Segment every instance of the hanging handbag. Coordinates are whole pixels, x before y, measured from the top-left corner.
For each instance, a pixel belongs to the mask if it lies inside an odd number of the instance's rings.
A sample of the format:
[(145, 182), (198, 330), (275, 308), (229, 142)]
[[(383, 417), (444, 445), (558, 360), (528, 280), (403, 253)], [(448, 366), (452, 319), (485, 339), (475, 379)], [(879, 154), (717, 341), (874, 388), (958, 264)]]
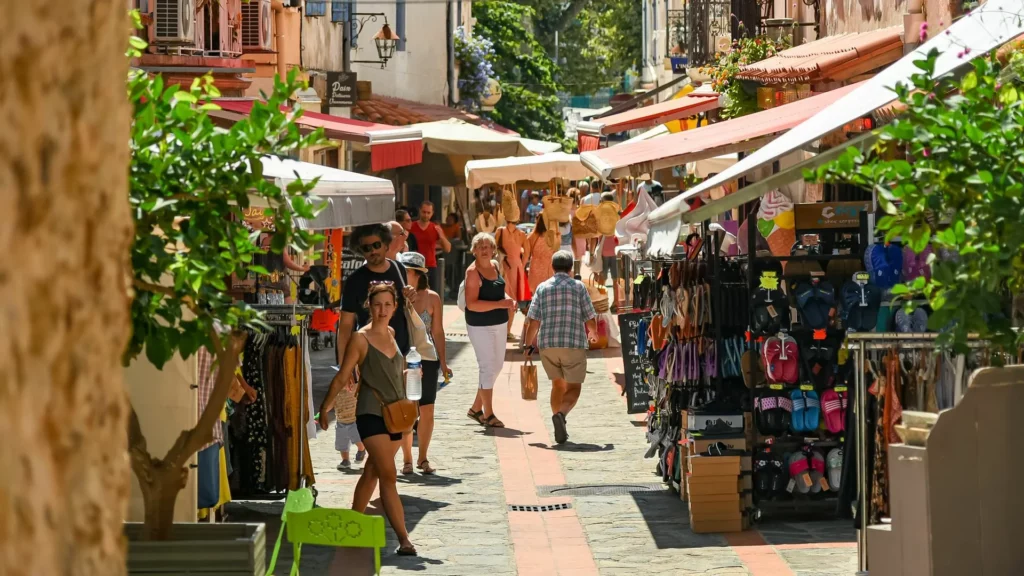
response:
[(616, 235), (616, 226), (620, 220), (619, 211), (619, 206), (616, 202), (604, 200), (595, 209), (597, 219), (598, 229), (601, 235), (608, 236)]
[(570, 222), (572, 204), (571, 199), (567, 196), (559, 194), (557, 189), (542, 199), (544, 215), (545, 213), (549, 219), (558, 222)]
[(536, 366), (533, 363), (532, 358), (528, 357), (525, 363), (520, 367), (521, 385), (521, 395), (524, 400), (536, 400), (538, 393), (538, 374)]
[(429, 337), (428, 330), (422, 319), (415, 310), (411, 301), (407, 299), (406, 302), (405, 313), (410, 334), (411, 345), (416, 348), (423, 360), (434, 361), (438, 360), (436, 349)]
[(502, 211), (507, 222), (520, 222), (520, 209), (515, 195), (514, 187), (506, 187), (502, 189), (501, 204)]
[(389, 434), (403, 434), (411, 431), (418, 417), (418, 402), (406, 399), (390, 403), (384, 403), (377, 391), (370, 387), (371, 391), (380, 403), (382, 416)]
[(598, 220), (597, 216), (595, 212), (596, 206), (588, 204), (578, 208), (572, 216), (572, 235), (576, 238), (581, 238), (586, 239), (600, 236)]

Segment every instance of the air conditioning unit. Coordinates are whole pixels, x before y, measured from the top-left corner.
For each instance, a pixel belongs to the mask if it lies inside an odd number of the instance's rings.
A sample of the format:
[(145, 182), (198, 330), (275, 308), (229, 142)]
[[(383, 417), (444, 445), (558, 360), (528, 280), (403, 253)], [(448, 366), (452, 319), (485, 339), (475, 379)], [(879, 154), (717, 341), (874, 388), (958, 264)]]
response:
[(188, 44), (194, 42), (196, 23), (195, 0), (155, 0), (154, 12), (155, 28), (154, 38), (157, 42)]
[(272, 51), (272, 12), (270, 0), (249, 0), (242, 3), (242, 44), (243, 50), (252, 51)]

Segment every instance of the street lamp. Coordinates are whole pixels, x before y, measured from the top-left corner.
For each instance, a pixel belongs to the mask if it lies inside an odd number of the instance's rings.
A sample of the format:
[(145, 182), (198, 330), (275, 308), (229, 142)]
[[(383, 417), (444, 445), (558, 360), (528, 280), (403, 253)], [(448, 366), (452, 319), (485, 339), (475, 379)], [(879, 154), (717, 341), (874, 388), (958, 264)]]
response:
[[(358, 24), (358, 28), (354, 32), (353, 36), (358, 36), (367, 22), (376, 22), (378, 17), (384, 17), (384, 24), (380, 31), (373, 37), (379, 60), (375, 61), (366, 61), (354, 60), (350, 63), (380, 64), (382, 69), (386, 68), (387, 61), (393, 57), (400, 37), (393, 32), (388, 23), (386, 15), (382, 13), (350, 13), (348, 17), (349, 26), (348, 30), (352, 30), (354, 24)], [(347, 57), (351, 41), (347, 37), (344, 52)], [(350, 70), (346, 64), (345, 70)]]

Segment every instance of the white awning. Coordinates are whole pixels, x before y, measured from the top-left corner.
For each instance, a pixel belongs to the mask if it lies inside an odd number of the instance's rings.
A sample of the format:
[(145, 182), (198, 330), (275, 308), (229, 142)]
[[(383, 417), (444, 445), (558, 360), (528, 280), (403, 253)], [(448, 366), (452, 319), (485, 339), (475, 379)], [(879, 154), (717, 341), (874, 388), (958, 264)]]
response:
[(519, 139), (525, 147), (532, 152), (539, 155), (544, 154), (548, 154), (560, 151), (562, 147), (561, 143), (524, 138)]
[(478, 160), (466, 162), (465, 175), (467, 186), (472, 190), (489, 184), (508, 185), (521, 181), (532, 182), (547, 182), (553, 179), (579, 180), (596, 175), (581, 163), (579, 155), (556, 152), (542, 155)]
[(891, 87), (905, 82), (914, 74), (921, 71), (913, 64), (933, 49), (940, 51), (935, 68), (936, 75), (943, 75), (969, 63), (969, 59), (957, 55), (968, 47), (971, 54), (982, 54), (1011, 40), (1024, 33), (1024, 20), (1019, 15), (1024, 7), (1022, 0), (1009, 0), (1002, 2), (990, 2), (982, 5), (895, 63), (802, 123), (788, 131), (726, 170), (667, 202), (652, 213), (651, 223), (679, 217), (687, 208), (686, 201), (710, 189), (745, 175), (836, 130), (849, 122), (867, 115), (897, 98)]
[(318, 179), (311, 193), (318, 198), (318, 202), (327, 203), (314, 219), (296, 218), (296, 225), (302, 229), (317, 230), (350, 227), (367, 224), (385, 222), (392, 219), (395, 209), (395, 192), (392, 182), (388, 180), (314, 164), (270, 156), (261, 158), (264, 177), (283, 189), (296, 180), (307, 182)]

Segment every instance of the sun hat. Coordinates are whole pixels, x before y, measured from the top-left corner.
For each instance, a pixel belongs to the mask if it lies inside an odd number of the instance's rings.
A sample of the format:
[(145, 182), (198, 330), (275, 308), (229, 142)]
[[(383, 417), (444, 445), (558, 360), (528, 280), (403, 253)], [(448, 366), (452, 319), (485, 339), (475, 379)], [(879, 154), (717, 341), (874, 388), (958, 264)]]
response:
[(421, 254), (416, 252), (406, 252), (399, 254), (398, 258), (400, 263), (403, 264), (406, 268), (415, 270), (424, 273), (428, 272), (426, 265), (425, 257)]

